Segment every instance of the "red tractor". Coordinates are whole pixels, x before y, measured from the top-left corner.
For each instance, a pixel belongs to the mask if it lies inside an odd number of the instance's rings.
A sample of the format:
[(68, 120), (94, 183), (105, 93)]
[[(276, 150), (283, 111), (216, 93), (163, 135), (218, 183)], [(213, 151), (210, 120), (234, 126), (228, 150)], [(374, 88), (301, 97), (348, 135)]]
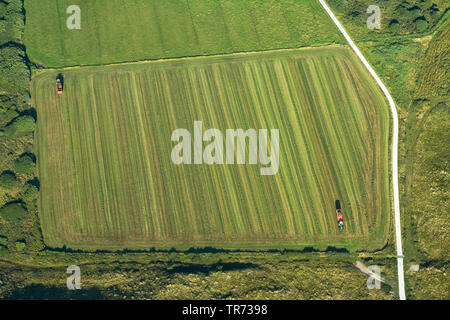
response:
[(338, 224), (339, 229), (342, 230), (343, 230), (344, 226), (343, 219), (343, 215), (340, 203), (340, 200), (336, 200), (335, 204), (336, 206), (336, 213)]
[(63, 78), (62, 74), (58, 74), (57, 78), (56, 79), (57, 92), (58, 94), (62, 94), (63, 92)]

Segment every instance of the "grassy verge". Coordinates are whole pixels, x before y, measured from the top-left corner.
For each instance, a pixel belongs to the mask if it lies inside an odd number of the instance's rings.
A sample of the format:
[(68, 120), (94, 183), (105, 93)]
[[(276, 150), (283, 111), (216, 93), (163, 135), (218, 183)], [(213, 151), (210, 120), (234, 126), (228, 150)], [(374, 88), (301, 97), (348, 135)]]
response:
[[(363, 258), (346, 254), (330, 254), (326, 256), (321, 253), (305, 253), (301, 254), (293, 252), (263, 253), (166, 253), (147, 254), (129, 253), (123, 255), (115, 254), (103, 254), (47, 253), (47, 257), (34, 258), (32, 265), (20, 265), (0, 262), (0, 275), (2, 279), (0, 286), (0, 296), (9, 299), (17, 298), (26, 299), (36, 298), (55, 299), (220, 299), (394, 299), (395, 285), (394, 260), (375, 256)], [(369, 290), (366, 285), (367, 277), (353, 266), (356, 259), (363, 261), (367, 265), (376, 264), (381, 266), (382, 273), (387, 283), (378, 290)], [(74, 292), (66, 289), (66, 267), (74, 262), (80, 266), (82, 290)], [(59, 263), (50, 263), (50, 259), (56, 259)]]

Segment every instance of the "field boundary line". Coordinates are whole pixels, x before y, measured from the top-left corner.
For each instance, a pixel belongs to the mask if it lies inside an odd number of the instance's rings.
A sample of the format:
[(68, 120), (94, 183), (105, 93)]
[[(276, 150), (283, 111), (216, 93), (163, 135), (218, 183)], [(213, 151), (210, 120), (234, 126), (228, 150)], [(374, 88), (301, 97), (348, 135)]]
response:
[(131, 60), (107, 63), (74, 65), (68, 65), (57, 67), (48, 67), (46, 66), (40, 69), (35, 70), (36, 74), (47, 71), (52, 71), (79, 69), (91, 67), (99, 67), (118, 66), (125, 65), (142, 64), (155, 62), (176, 61), (180, 61), (205, 58), (236, 57), (256, 54), (275, 53), (279, 52), (280, 53), (300, 50), (317, 49), (331, 47), (346, 47), (346, 43), (326, 42), (316, 45), (308, 45), (296, 47), (277, 48), (271, 49), (265, 49), (249, 51), (240, 51), (225, 53), (219, 53), (203, 54), (188, 56), (176, 56), (170, 57), (135, 60)]
[(392, 178), (394, 202), (395, 226), (397, 257), (398, 289), (400, 301), (406, 299), (405, 293), (404, 276), (403, 255), (402, 248), (401, 225), (399, 199), (398, 180), (398, 115), (394, 100), (393, 99), (387, 88), (353, 41), (337, 18), (328, 6), (324, 0), (318, 0), (336, 25), (358, 57), (373, 77), (385, 95), (389, 103), (393, 119), (393, 134), (392, 157)]

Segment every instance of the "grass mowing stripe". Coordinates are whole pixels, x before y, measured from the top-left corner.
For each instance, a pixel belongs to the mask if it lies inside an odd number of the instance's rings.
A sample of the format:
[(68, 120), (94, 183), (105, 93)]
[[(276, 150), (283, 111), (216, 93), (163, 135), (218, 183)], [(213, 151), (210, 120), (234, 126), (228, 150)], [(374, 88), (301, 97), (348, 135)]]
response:
[[(324, 158), (332, 156), (336, 157), (340, 157), (340, 151), (339, 153), (333, 150), (333, 146), (337, 146), (341, 144), (340, 143), (333, 131), (331, 134), (324, 134), (324, 130), (327, 128), (334, 128), (335, 130), (340, 127), (345, 130), (348, 126), (343, 126), (338, 122), (334, 122), (329, 115), (329, 108), (319, 108), (314, 115), (315, 121), (320, 124), (320, 139), (322, 142), (322, 147), (326, 139), (332, 138), (329, 144), (332, 150), (331, 154), (323, 155)], [(318, 97), (324, 100), (319, 103), (327, 105), (331, 105), (331, 101), (329, 98), (329, 87), (325, 86), (322, 80), (326, 77), (325, 76), (322, 71), (324, 70), (312, 60), (312, 64), (315, 70), (317, 70), (319, 75), (322, 75), (322, 77), (318, 77), (314, 79), (314, 82), (317, 87), (323, 88), (324, 94)], [(353, 166), (354, 168), (360, 164), (356, 161)], [(351, 181), (356, 181), (353, 175)], [(346, 150), (342, 150), (341, 152), (346, 152)], [(339, 180), (334, 183), (338, 184)], [(339, 195), (336, 196), (339, 198)]]

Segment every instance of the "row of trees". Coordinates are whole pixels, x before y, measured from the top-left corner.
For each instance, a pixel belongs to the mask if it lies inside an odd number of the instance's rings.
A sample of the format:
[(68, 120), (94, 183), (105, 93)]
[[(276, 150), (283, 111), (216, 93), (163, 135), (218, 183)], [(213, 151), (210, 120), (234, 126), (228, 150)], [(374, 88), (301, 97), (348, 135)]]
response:
[(35, 235), (31, 236), (36, 229), (37, 222), (35, 204), (39, 189), (39, 183), (35, 175), (35, 166), (36, 160), (33, 151), (33, 135), (35, 127), (36, 117), (35, 112), (29, 104), (29, 84), (31, 77), (30, 65), (22, 41), (24, 29), (24, 21), (23, 0), (1, 0), (0, 5), (0, 241), (0, 254), (7, 252), (25, 251)]
[(367, 31), (366, 22), (368, 15), (366, 11), (369, 5), (378, 5), (381, 9), (382, 25), (382, 29), (387, 28), (389, 32), (396, 34), (402, 34), (421, 33), (429, 31), (441, 18), (448, 8), (448, 1), (444, 0), (383, 0), (374, 2), (367, 0), (328, 0), (328, 2), (334, 10), (347, 19), (353, 20), (351, 24)]
[(390, 31), (395, 33), (406, 32), (417, 32), (421, 33), (429, 30), (430, 26), (434, 25), (440, 18), (444, 10), (440, 10), (438, 6), (435, 3), (429, 4), (423, 1), (413, 1), (410, 3), (403, 1), (402, 3), (396, 6), (393, 12), (394, 18), (389, 23), (389, 27)]

